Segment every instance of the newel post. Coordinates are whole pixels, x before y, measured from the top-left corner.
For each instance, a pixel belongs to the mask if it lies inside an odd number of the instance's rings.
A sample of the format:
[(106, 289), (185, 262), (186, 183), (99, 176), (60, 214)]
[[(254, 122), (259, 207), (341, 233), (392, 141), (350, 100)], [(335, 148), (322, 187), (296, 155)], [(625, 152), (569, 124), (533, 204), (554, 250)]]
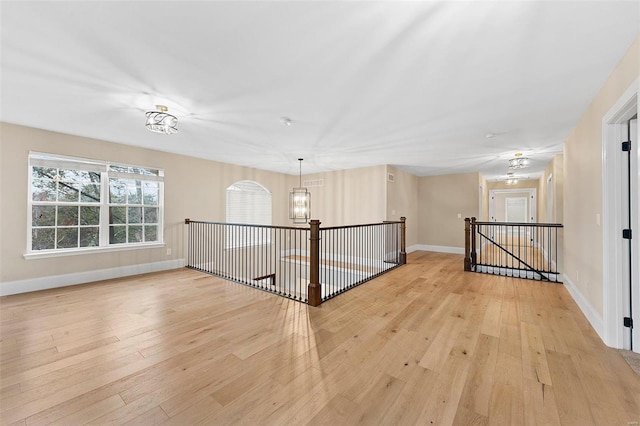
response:
[(476, 256), (476, 218), (472, 216), (471, 221), (471, 251), (470, 255), (471, 259), (471, 267), (475, 269), (476, 261), (477, 261)]
[(320, 220), (310, 220), (310, 266), (308, 290), (307, 292), (308, 298), (308, 304), (311, 306), (318, 306), (322, 303), (321, 286), (319, 281), (320, 261), (319, 253), (320, 253)]
[(471, 241), (471, 228), (470, 224), (471, 220), (470, 218), (465, 218), (465, 240), (464, 267), (464, 271), (471, 271), (471, 249), (470, 245)]
[(402, 265), (406, 264), (406, 217), (401, 217), (400, 219), (401, 223), (400, 227), (401, 231), (401, 236), (400, 257), (400, 264)]

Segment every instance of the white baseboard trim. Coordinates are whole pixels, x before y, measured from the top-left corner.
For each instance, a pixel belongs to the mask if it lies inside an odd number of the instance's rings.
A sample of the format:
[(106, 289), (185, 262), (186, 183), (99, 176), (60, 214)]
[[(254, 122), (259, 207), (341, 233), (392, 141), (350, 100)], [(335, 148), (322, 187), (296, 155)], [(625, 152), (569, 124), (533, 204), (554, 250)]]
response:
[(582, 312), (603, 342), (605, 342), (605, 330), (603, 318), (589, 302), (586, 298), (564, 273), (563, 276), (563, 283), (565, 287)]
[(4, 296), (62, 287), (87, 283), (97, 281), (173, 269), (184, 267), (184, 259), (176, 259), (172, 260), (126, 266), (60, 275), (22, 280), (4, 282), (0, 283), (0, 296)]
[(415, 248), (413, 251), (419, 250), (424, 251), (429, 251), (445, 253), (456, 254), (464, 254), (464, 248), (460, 247), (456, 247), (442, 246), (430, 245), (418, 244), (410, 247)]
[(410, 253), (421, 250), (420, 245), (415, 244), (417, 245), (412, 245), (406, 248), (406, 253)]

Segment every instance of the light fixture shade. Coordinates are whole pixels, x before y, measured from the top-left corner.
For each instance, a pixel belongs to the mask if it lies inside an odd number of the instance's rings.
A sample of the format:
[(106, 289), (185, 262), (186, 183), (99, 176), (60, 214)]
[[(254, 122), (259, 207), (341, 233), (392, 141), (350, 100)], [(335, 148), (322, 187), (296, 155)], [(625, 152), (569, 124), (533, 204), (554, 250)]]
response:
[(509, 168), (512, 169), (520, 169), (528, 167), (530, 165), (530, 161), (529, 158), (523, 157), (522, 158), (522, 154), (518, 153), (513, 159), (509, 160)]
[(289, 218), (293, 220), (294, 223), (307, 223), (310, 219), (310, 194), (307, 190), (307, 188), (293, 188), (289, 195)]
[(505, 181), (507, 185), (514, 185), (518, 183), (518, 179), (516, 178), (509, 178)]
[(178, 132), (177, 125), (178, 119), (174, 116), (165, 112), (168, 110), (166, 106), (161, 105), (157, 105), (158, 111), (150, 111), (146, 113), (146, 121), (145, 125), (148, 130), (158, 133), (170, 134), (174, 134)]

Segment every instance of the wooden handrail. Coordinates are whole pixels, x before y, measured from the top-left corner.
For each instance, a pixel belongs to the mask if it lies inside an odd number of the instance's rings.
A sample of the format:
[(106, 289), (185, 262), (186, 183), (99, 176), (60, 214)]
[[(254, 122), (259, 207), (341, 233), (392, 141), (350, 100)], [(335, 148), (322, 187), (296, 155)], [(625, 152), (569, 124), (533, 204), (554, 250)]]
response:
[(497, 225), (520, 226), (542, 227), (561, 228), (564, 226), (562, 224), (554, 223), (543, 223), (531, 222), (527, 223), (515, 222), (498, 222), (476, 221), (472, 223), (474, 223), (477, 225)]

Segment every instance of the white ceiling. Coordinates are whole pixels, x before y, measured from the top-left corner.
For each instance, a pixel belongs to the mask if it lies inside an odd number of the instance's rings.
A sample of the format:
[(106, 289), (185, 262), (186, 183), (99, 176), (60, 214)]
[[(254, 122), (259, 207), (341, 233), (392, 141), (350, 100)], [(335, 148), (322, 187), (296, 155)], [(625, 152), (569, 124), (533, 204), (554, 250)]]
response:
[[(304, 157), (303, 172), (327, 171), (382, 164), (396, 165), (419, 176), (477, 171), (492, 179), (506, 175), (508, 159), (520, 151), (530, 156), (533, 164), (523, 175), (538, 176), (555, 153), (562, 152), (562, 143), (640, 31), (640, 1), (399, 2), (266, 2), (135, 2), (97, 1), (1, 2), (1, 121), (297, 175), (299, 157)], [(180, 120), (178, 135), (153, 134), (144, 128), (145, 112), (162, 103)], [(293, 126), (283, 126), (280, 117), (290, 117)]]

